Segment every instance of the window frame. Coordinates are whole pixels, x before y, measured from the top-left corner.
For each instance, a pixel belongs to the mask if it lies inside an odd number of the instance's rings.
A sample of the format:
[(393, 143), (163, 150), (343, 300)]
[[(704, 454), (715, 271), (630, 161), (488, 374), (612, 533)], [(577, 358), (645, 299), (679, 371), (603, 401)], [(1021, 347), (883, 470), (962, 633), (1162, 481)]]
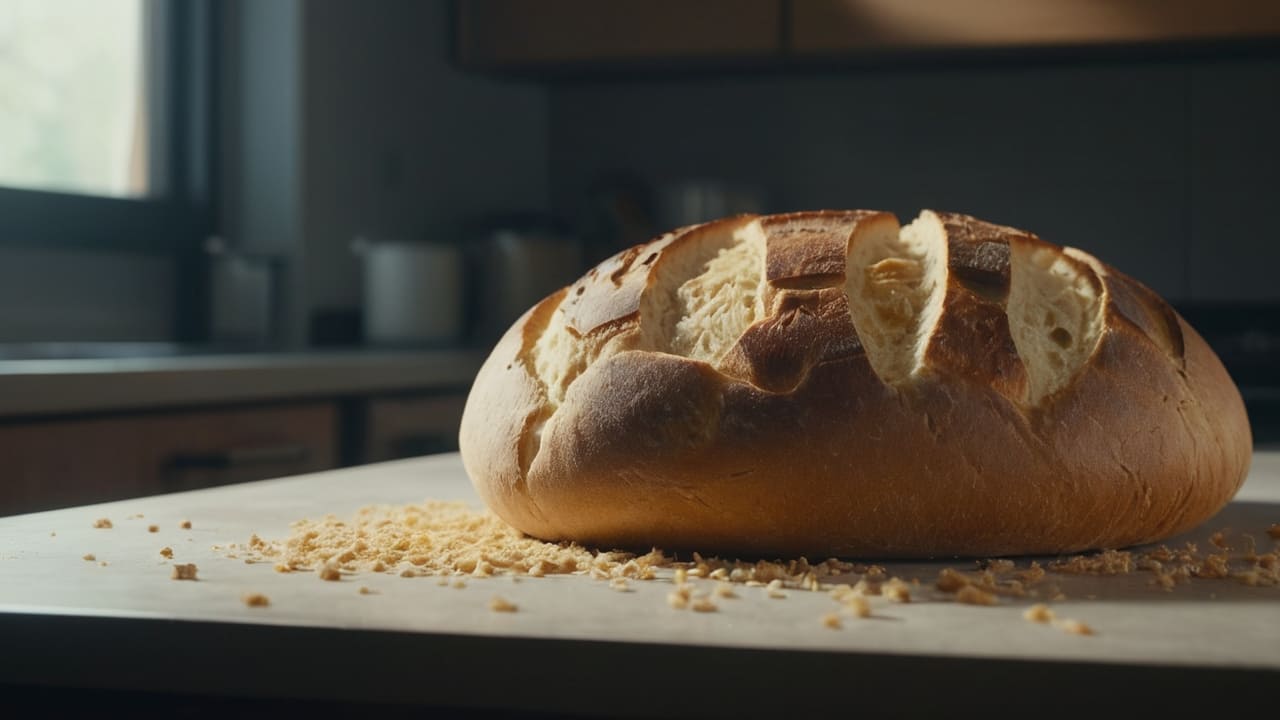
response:
[(147, 60), (148, 81), (161, 84), (161, 92), (148, 96), (148, 106), (159, 127), (151, 138), (159, 141), (149, 147), (149, 185), (157, 190), (155, 197), (119, 198), (0, 186), (0, 247), (25, 247), (161, 254), (190, 254), (203, 248), (204, 239), (215, 232), (216, 151), (215, 147), (217, 123), (215, 54), (217, 26), (214, 0), (148, 0), (146, 11), (154, 22), (145, 30), (156, 54)]

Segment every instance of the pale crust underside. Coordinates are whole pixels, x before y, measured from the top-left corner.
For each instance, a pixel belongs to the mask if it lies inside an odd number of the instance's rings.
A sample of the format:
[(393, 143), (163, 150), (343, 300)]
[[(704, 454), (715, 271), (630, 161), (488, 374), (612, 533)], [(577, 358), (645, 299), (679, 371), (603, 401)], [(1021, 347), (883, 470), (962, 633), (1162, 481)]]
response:
[(1229, 500), (1247, 473), (1251, 439), (1239, 394), (1212, 351), (1165, 303), (1144, 287), (1078, 250), (1060, 248), (1024, 232), (959, 215), (927, 212), (904, 229), (886, 212), (828, 211), (775, 216), (746, 216), (685, 228), (606, 260), (581, 280), (532, 308), (497, 346), (472, 387), (460, 438), (464, 462), (483, 499), (504, 519), (532, 536), (623, 546), (710, 549), (741, 553), (916, 556), (1057, 552), (1151, 541), (1200, 523)]

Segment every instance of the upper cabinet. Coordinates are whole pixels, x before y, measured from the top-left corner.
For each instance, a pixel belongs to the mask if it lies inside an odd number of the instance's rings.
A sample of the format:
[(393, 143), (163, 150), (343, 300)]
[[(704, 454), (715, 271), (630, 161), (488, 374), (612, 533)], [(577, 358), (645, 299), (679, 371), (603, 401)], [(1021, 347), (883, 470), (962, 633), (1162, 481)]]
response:
[(728, 61), (775, 58), (781, 54), (783, 37), (783, 3), (779, 0), (458, 0), (456, 6), (456, 58), (464, 67), (476, 69), (526, 69), (594, 65), (626, 65), (697, 61)]
[(526, 72), (649, 67), (678, 68), (693, 66), (775, 65), (912, 52), (1116, 47), (1272, 40), (1280, 37), (1280, 2), (1265, 0), (934, 0), (479, 0), (456, 0), (456, 58), (463, 67), (477, 70)]

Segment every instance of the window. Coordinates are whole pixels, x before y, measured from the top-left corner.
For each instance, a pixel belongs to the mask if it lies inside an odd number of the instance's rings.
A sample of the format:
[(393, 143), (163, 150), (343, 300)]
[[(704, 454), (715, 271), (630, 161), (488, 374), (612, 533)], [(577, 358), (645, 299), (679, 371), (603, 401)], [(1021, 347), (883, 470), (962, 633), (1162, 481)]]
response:
[(5, 0), (5, 12), (0, 14), (0, 138), (0, 185), (120, 197), (144, 197), (149, 189), (148, 156), (148, 104), (145, 60), (156, 50), (148, 47), (144, 0)]
[(211, 229), (213, 95), (212, 0), (0, 0), (0, 243), (157, 252), (190, 252)]

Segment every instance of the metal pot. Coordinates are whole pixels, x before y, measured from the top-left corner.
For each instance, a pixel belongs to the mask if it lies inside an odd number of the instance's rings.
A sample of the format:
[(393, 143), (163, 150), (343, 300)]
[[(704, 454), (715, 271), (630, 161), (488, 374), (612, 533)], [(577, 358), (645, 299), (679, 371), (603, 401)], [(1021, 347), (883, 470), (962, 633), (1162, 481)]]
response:
[(464, 261), (462, 250), (453, 245), (393, 239), (376, 239), (361, 236), (353, 242), (353, 250), (363, 259), (363, 325), (365, 342), (377, 345), (436, 345), (457, 343), (463, 335)]

